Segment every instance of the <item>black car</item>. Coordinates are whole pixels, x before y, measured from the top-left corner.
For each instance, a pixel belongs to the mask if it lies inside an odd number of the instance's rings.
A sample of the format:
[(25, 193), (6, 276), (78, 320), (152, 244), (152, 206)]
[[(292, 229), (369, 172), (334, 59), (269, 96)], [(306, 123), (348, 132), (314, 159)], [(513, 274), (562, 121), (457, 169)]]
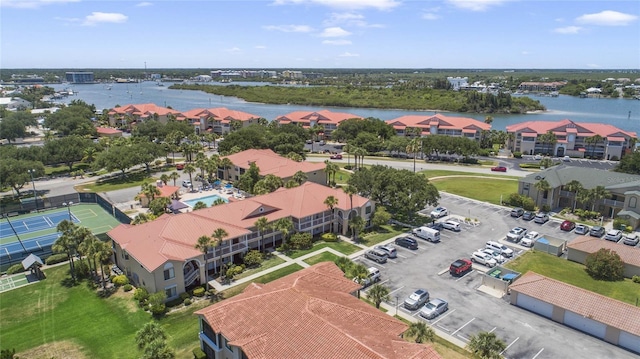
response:
[(535, 213), (530, 211), (525, 211), (522, 216), (522, 219), (528, 221), (533, 220), (535, 217)]
[(441, 231), (444, 227), (442, 222), (434, 222), (430, 223), (425, 226), (433, 229)]
[(400, 237), (395, 240), (395, 244), (412, 250), (418, 249), (418, 245), (417, 241), (413, 238), (409, 237)]

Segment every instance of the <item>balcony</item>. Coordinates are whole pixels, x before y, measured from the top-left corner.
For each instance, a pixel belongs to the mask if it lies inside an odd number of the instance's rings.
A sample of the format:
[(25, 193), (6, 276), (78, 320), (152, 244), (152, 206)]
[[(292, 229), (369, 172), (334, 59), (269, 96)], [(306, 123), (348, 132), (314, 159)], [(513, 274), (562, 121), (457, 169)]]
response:
[[(224, 245), (221, 247), (214, 247), (212, 252), (208, 253), (207, 257), (208, 259), (224, 257), (232, 254), (241, 253), (247, 251), (248, 246), (244, 243), (238, 243), (230, 246)], [(256, 240), (260, 239), (258, 237)]]
[(221, 350), (221, 348), (214, 342), (203, 332), (201, 332), (199, 336), (201, 341), (211, 348), (216, 352), (220, 352)]
[(619, 208), (623, 208), (624, 206), (624, 201), (620, 201), (607, 199), (604, 199), (603, 202), (604, 205)]
[(197, 278), (198, 280), (199, 276), (199, 270), (191, 270), (190, 272), (186, 273), (184, 273), (184, 283), (185, 287), (187, 287), (194, 283)]

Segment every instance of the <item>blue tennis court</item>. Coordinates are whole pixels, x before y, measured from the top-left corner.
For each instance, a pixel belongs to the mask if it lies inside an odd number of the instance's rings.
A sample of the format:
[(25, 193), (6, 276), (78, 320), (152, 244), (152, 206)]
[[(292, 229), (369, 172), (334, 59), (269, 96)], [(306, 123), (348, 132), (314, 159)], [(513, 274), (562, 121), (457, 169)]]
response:
[(56, 213), (49, 213), (44, 215), (33, 217), (18, 219), (14, 220), (10, 220), (10, 225), (5, 218), (0, 223), (0, 238), (6, 238), (14, 236), (15, 234), (11, 227), (12, 225), (15, 232), (19, 235), (47, 229), (56, 228), (58, 224), (64, 220), (68, 220), (71, 219), (75, 223), (80, 223), (80, 221), (74, 214), (67, 211), (61, 211)]
[[(22, 240), (22, 243), (26, 249), (27, 252), (31, 252), (47, 250), (58, 238), (60, 236), (59, 232), (50, 234), (30, 239)], [(9, 243), (0, 245), (0, 257), (7, 257), (11, 258), (12, 256), (25, 252), (20, 242), (17, 241)]]

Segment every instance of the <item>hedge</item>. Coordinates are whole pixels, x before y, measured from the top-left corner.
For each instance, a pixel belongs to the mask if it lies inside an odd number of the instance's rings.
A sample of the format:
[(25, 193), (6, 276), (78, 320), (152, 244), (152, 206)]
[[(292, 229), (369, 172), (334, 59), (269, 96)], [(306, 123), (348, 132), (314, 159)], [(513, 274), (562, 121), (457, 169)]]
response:
[(202, 287), (198, 287), (194, 289), (193, 290), (193, 295), (199, 297), (203, 297), (205, 293), (205, 289)]
[(7, 274), (9, 275), (24, 272), (25, 270), (21, 263), (10, 266), (7, 270)]
[(68, 258), (66, 254), (62, 253), (58, 254), (55, 254), (50, 256), (45, 260), (45, 264), (50, 265), (51, 265), (63, 262), (68, 260)]
[(128, 278), (124, 274), (122, 275), (118, 275), (113, 278), (112, 283), (117, 286), (121, 286), (125, 285), (129, 283)]

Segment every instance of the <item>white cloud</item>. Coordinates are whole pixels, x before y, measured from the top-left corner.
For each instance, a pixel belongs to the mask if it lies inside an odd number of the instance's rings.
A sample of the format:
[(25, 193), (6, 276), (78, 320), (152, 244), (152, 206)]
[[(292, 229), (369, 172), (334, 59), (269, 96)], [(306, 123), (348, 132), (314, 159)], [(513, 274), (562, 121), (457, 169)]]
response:
[(42, 6), (56, 4), (62, 4), (67, 3), (78, 2), (81, 0), (0, 0), (0, 7), (22, 8), (27, 9), (34, 9), (39, 8)]
[(331, 8), (348, 9), (361, 9), (372, 8), (380, 10), (389, 10), (398, 6), (402, 3), (396, 0), (276, 0), (272, 3), (275, 5), (302, 4), (310, 4), (323, 5)]
[(92, 12), (91, 15), (87, 15), (84, 20), (83, 25), (87, 26), (91, 26), (96, 25), (100, 23), (122, 23), (126, 22), (128, 18), (126, 15), (119, 13)]
[(136, 3), (136, 7), (145, 7), (153, 5), (151, 2), (141, 2), (137, 4)]
[(293, 32), (310, 32), (313, 30), (310, 26), (304, 25), (267, 25), (269, 26), (264, 26), (265, 29), (272, 31)]
[(54, 19), (60, 21), (68, 23), (77, 23), (81, 22), (81, 19), (79, 18), (72, 18), (58, 17), (54, 17)]
[(344, 53), (339, 55), (339, 57), (358, 57), (361, 55), (352, 53), (346, 52)]
[(576, 34), (584, 30), (582, 27), (576, 26), (565, 26), (567, 27), (562, 27), (554, 29), (553, 31), (557, 33), (564, 34)]
[(240, 48), (236, 47), (231, 48), (225, 49), (224, 50), (225, 52), (232, 53), (240, 53), (242, 52)]
[(435, 20), (440, 19), (440, 16), (434, 13), (424, 13), (422, 16), (423, 19), (428, 20)]
[(328, 27), (330, 28), (325, 28), (323, 32), (318, 36), (322, 37), (343, 37), (351, 35), (351, 33), (339, 27)]
[(267, 47), (268, 46), (260, 45), (256, 45), (255, 48), (258, 49), (266, 49)]
[(447, 2), (456, 7), (462, 9), (473, 11), (484, 11), (491, 7), (501, 5), (509, 0), (447, 0)]
[(329, 45), (334, 45), (338, 46), (349, 45), (353, 43), (349, 40), (344, 39), (340, 39), (338, 40), (324, 40), (323, 39), (322, 44)]
[(639, 16), (619, 12), (615, 11), (607, 10), (599, 13), (591, 14), (586, 14), (579, 17), (575, 20), (579, 23), (584, 24), (607, 26), (625, 26), (637, 20)]

